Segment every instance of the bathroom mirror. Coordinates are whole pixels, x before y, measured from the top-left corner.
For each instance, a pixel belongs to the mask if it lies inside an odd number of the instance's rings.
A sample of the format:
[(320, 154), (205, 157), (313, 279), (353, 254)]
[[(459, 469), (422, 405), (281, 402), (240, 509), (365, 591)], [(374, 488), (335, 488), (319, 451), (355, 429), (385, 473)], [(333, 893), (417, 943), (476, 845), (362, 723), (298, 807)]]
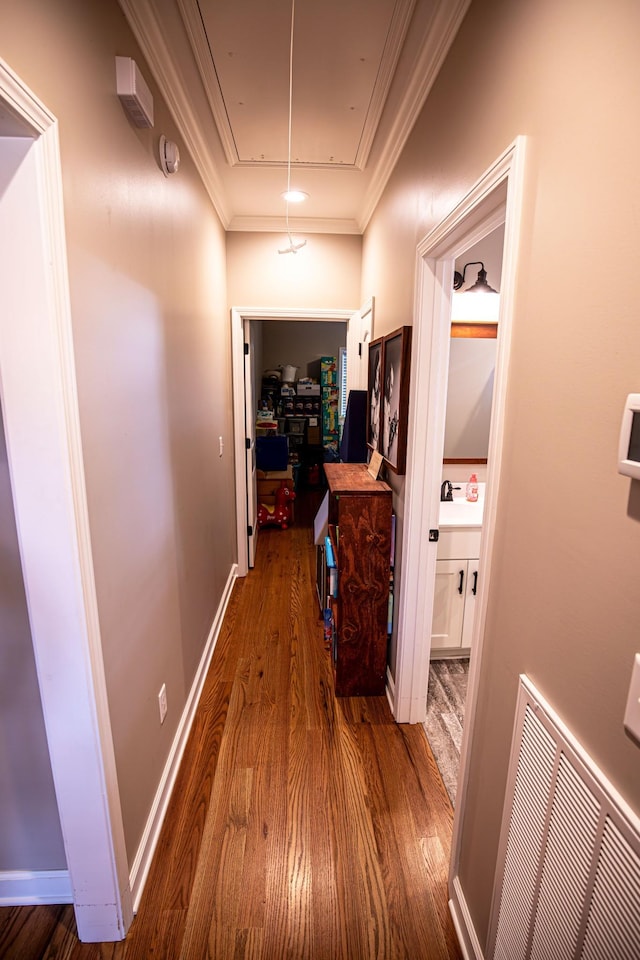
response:
[[(497, 342), (497, 324), (454, 322), (451, 329), (449, 373), (443, 459), (445, 463), (487, 462)], [(488, 281), (496, 290), (500, 290), (505, 225), (501, 225), (456, 258), (455, 269), (462, 273), (465, 264), (481, 261), (486, 268)], [(475, 280), (474, 268), (466, 274)], [(483, 295), (471, 293), (470, 298)]]
[(444, 462), (483, 462), (487, 460), (497, 340), (493, 338), (479, 337), (452, 337), (450, 347), (449, 374), (445, 429)]

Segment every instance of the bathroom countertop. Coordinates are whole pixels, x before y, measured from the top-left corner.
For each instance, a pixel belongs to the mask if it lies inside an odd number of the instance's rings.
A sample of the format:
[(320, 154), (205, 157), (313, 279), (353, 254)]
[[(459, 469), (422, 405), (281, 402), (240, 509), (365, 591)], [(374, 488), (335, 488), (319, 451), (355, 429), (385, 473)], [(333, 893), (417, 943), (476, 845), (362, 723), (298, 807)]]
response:
[(485, 486), (482, 482), (479, 486), (479, 496), (477, 502), (467, 502), (463, 491), (462, 496), (455, 490), (453, 501), (440, 501), (439, 524), (440, 529), (464, 527), (478, 528), (482, 526), (483, 519)]

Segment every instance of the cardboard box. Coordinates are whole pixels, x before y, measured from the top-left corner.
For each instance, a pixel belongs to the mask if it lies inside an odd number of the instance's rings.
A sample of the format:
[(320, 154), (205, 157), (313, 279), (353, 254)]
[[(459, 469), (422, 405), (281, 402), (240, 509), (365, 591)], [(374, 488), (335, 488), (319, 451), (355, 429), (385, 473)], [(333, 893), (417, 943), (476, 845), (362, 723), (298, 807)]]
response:
[(283, 480), (287, 481), (293, 491), (294, 488), (292, 467), (290, 465), (287, 469), (280, 471), (256, 471), (258, 502), (274, 503), (276, 492)]
[(320, 396), (320, 383), (302, 383), (298, 382), (296, 386), (298, 396)]

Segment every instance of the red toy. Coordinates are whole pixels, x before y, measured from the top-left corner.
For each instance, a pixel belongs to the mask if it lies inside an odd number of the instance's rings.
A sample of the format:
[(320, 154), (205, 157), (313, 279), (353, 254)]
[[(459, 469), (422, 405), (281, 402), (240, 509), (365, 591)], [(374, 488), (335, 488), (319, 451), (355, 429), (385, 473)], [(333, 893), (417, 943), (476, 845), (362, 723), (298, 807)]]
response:
[(292, 502), (295, 498), (295, 494), (286, 481), (282, 481), (279, 488), (276, 492), (274, 505), (261, 503), (258, 509), (257, 522), (259, 527), (270, 525), (280, 526), (282, 529), (286, 529), (292, 517)]

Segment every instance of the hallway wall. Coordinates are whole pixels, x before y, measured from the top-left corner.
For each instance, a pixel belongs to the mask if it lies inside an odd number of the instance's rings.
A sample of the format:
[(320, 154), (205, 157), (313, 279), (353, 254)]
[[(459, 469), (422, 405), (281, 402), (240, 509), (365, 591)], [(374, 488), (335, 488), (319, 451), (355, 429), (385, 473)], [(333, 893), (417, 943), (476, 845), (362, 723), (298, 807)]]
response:
[[(95, 5), (76, 0), (27, 0), (19, 5), (0, 0), (0, 55), (59, 119), (73, 330), (85, 472), (103, 654), (129, 865), (135, 857), (179, 720), (235, 558), (230, 366), (219, 359), (230, 355), (225, 272), (225, 239), (223, 230), (115, 0)], [(137, 130), (123, 111), (115, 89), (115, 55), (133, 55), (154, 95), (155, 129)], [(182, 161), (178, 175), (166, 179), (158, 166), (158, 139), (161, 133), (179, 142)], [(169, 714), (160, 726), (158, 692), (166, 681)], [(23, 868), (60, 866), (52, 857), (34, 857)], [(29, 805), (23, 802), (24, 830), (31, 829)], [(218, 436), (226, 440), (224, 457), (218, 456)]]
[[(637, 163), (640, 128), (629, 120), (629, 103), (640, 87), (636, 39), (640, 30), (640, 7), (631, 0), (616, 3), (615, 14), (598, 0), (476, 0), (470, 10), (364, 237), (361, 300), (376, 293), (376, 337), (408, 322), (413, 311), (416, 246), (520, 133), (528, 136), (526, 188), (521, 254), (518, 270), (504, 460), (496, 543), (459, 871), (464, 893), (481, 943), (486, 936), (519, 672), (527, 673), (632, 807), (640, 812), (639, 751), (624, 732), (622, 722), (640, 621), (640, 593), (634, 584), (640, 553), (640, 496), (638, 485), (616, 474), (616, 446), (626, 393), (637, 390), (640, 346), (634, 261), (640, 241)], [(472, 103), (474, 108), (461, 112), (455, 106)]]
[(275, 233), (249, 233), (229, 232), (227, 236), (227, 274), (229, 306), (275, 307), (317, 309), (358, 309), (361, 272), (362, 240), (361, 236), (316, 234), (308, 237), (308, 244), (295, 254), (278, 254), (278, 249), (286, 245), (286, 236)]

